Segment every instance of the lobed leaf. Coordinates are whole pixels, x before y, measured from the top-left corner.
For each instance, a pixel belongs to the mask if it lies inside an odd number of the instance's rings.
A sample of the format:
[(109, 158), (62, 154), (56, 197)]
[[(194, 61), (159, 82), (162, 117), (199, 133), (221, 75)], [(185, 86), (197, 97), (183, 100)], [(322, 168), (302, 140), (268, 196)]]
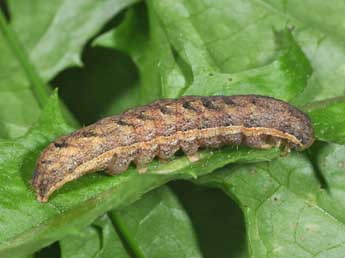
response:
[[(203, 42), (207, 39), (200, 39), (198, 32), (190, 19), (183, 16), (185, 12), (178, 12), (179, 8), (187, 8), (181, 3), (162, 1), (152, 1), (148, 5), (150, 25), (149, 39), (145, 38), (148, 25), (140, 26), (145, 20), (145, 14), (140, 6), (129, 11), (124, 21), (120, 26), (98, 38), (94, 44), (122, 50), (130, 54), (139, 67), (142, 89), (150, 87), (150, 97), (178, 97), (182, 95), (221, 95), (254, 94), (268, 95), (287, 100), (294, 98), (297, 94), (302, 92), (312, 71), (308, 61), (289, 31), (274, 32), (279, 50), (276, 59), (267, 65), (238, 73), (227, 73), (221, 72), (221, 67), (214, 64)], [(223, 48), (224, 54), (233, 51), (232, 48)], [(152, 89), (162, 90), (157, 93), (152, 93)], [(169, 17), (170, 13), (176, 18)], [(175, 7), (176, 12), (171, 13)], [(152, 66), (157, 68), (152, 70)], [(144, 96), (149, 95), (144, 92)]]
[[(223, 0), (215, 2), (211, 1), (201, 2), (197, 0), (187, 1), (180, 0), (176, 1), (162, 0), (164, 1), (150, 1), (153, 9), (159, 17), (172, 44), (184, 60), (188, 60), (188, 45), (201, 50), (199, 56), (191, 62), (199, 68), (212, 67), (223, 73), (233, 73), (245, 71), (265, 65), (271, 62), (277, 51), (274, 31), (287, 27), (293, 28), (293, 33), (314, 68), (314, 72), (304, 92), (294, 99), (295, 104), (302, 104), (338, 96), (345, 95), (345, 73), (343, 72), (345, 51), (341, 36), (345, 33), (342, 27), (344, 8), (343, 2), (338, 0), (331, 3), (320, 0), (314, 1), (299, 1), (295, 0), (281, 1), (270, 0), (250, 1)], [(325, 13), (333, 13), (325, 22)]]

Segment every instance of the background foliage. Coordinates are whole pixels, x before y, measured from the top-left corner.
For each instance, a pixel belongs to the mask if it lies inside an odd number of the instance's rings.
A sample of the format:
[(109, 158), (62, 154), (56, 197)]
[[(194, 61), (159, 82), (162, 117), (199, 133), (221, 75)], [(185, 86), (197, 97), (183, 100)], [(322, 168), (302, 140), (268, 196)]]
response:
[[(345, 253), (345, 118), (345, 48), (343, 42), (345, 34), (344, 20), (345, 6), (343, 1), (243, 0), (150, 0), (143, 2), (132, 0), (53, 0), (1, 1), (0, 28), (0, 201), (0, 257), (141, 257), (202, 257), (206, 258), (239, 257), (343, 257)], [(119, 176), (111, 177), (101, 173), (86, 176), (67, 185), (55, 194), (47, 204), (37, 203), (29, 183), (39, 152), (54, 138), (98, 119), (156, 99), (186, 95), (225, 95), (254, 93), (272, 96), (288, 101), (308, 113), (312, 119), (318, 141), (306, 152), (280, 157), (279, 150), (259, 151), (243, 147), (201, 152), (201, 160), (192, 164), (183, 156), (177, 156), (169, 163), (152, 162), (146, 175), (138, 175), (134, 167)]]

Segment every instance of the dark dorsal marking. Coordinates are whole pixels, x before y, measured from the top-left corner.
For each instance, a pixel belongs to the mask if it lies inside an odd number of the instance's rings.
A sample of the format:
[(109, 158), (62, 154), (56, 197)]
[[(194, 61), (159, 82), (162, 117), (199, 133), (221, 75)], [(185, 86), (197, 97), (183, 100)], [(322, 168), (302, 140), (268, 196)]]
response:
[[(277, 129), (285, 133), (287, 133), (292, 134), (290, 133), (294, 130), (291, 129), (291, 125), (288, 123), (290, 122), (284, 121), (282, 122), (281, 122)], [(296, 136), (296, 134), (294, 131), (294, 136)]]
[(224, 119), (223, 117), (223, 126), (227, 126), (225, 127), (229, 126), (232, 126), (233, 124), (232, 117), (228, 115), (225, 115)]
[(300, 112), (300, 111), (295, 108), (291, 106), (288, 106), (288, 111), (290, 115), (298, 117), (304, 119), (305, 115)]
[(260, 124), (258, 120), (254, 118), (250, 118), (244, 121), (244, 125), (246, 128), (259, 127), (260, 127)]
[(209, 98), (202, 98), (201, 100), (204, 107), (206, 107), (208, 109), (218, 110), (218, 107), (215, 105), (214, 104)]
[(53, 161), (51, 160), (42, 160), (41, 163), (43, 164), (47, 164), (48, 165), (53, 163)]
[(81, 135), (86, 138), (90, 137), (94, 137), (97, 136), (97, 133), (93, 132), (95, 131), (86, 130), (84, 131), (83, 132), (82, 130)]
[(64, 148), (68, 146), (68, 144), (64, 141), (66, 140), (60, 140), (62, 139), (58, 140), (60, 139), (56, 140), (54, 143), (54, 146), (57, 148)]
[(144, 114), (146, 113), (142, 111), (142, 113), (141, 111), (137, 117), (138, 119), (143, 120), (152, 120), (152, 117), (148, 116), (150, 115)]
[(170, 106), (161, 106), (160, 109), (161, 113), (168, 115), (169, 114), (173, 114), (172, 110), (168, 107)]
[(184, 108), (188, 110), (192, 110), (196, 112), (199, 110), (194, 107), (193, 106), (191, 102), (187, 101), (186, 101), (182, 104), (183, 108)]
[(236, 105), (236, 104), (231, 98), (227, 97), (223, 97), (223, 100), (226, 105)]
[(133, 125), (124, 120), (121, 119), (116, 122), (116, 123), (121, 126), (133, 126)]

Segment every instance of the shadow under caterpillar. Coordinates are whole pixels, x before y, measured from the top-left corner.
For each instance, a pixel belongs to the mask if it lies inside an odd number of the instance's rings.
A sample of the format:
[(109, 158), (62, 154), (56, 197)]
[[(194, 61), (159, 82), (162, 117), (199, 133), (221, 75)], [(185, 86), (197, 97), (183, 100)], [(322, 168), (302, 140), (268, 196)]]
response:
[(253, 95), (240, 95), (238, 96), (214, 96), (210, 97), (186, 96), (179, 99), (163, 99), (148, 105), (131, 109), (120, 115), (107, 117), (93, 124), (76, 131), (69, 135), (60, 137), (48, 145), (39, 157), (33, 179), (32, 184), (36, 191), (38, 201), (46, 202), (51, 194), (65, 184), (86, 174), (102, 170), (106, 170), (108, 174), (115, 175), (126, 170), (133, 160), (140, 172), (145, 172), (147, 164), (156, 156), (163, 160), (170, 159), (180, 147), (191, 161), (197, 160), (198, 147), (215, 148), (230, 144), (236, 145), (243, 144), (253, 148), (262, 149), (283, 146), (288, 150), (293, 149), (300, 151), (310, 147), (314, 140), (314, 133), (309, 117), (296, 108), (285, 102), (270, 97)]

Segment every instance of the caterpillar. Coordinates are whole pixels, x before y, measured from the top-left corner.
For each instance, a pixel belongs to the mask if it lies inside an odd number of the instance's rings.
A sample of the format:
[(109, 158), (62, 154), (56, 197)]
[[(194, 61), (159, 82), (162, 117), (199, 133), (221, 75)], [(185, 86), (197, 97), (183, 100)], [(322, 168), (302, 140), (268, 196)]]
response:
[(251, 95), (239, 95), (237, 96), (213, 96), (209, 97), (195, 96), (185, 96), (178, 99), (162, 99), (148, 105), (130, 109), (120, 115), (110, 116), (65, 136), (59, 137), (47, 146), (38, 159), (32, 183), (37, 195), (37, 201), (46, 202), (51, 194), (66, 183), (89, 173), (104, 170), (111, 175), (115, 175), (126, 170), (131, 162), (135, 163), (139, 172), (145, 172), (147, 164), (156, 156), (163, 160), (171, 158), (180, 148), (192, 162), (197, 159), (197, 152), (200, 147), (207, 148), (217, 148), (229, 144), (236, 145), (243, 144), (253, 148), (262, 149), (283, 146), (288, 150), (293, 149), (300, 151), (310, 147), (314, 140), (314, 131), (308, 116), (296, 108), (286, 102), (265, 96)]

